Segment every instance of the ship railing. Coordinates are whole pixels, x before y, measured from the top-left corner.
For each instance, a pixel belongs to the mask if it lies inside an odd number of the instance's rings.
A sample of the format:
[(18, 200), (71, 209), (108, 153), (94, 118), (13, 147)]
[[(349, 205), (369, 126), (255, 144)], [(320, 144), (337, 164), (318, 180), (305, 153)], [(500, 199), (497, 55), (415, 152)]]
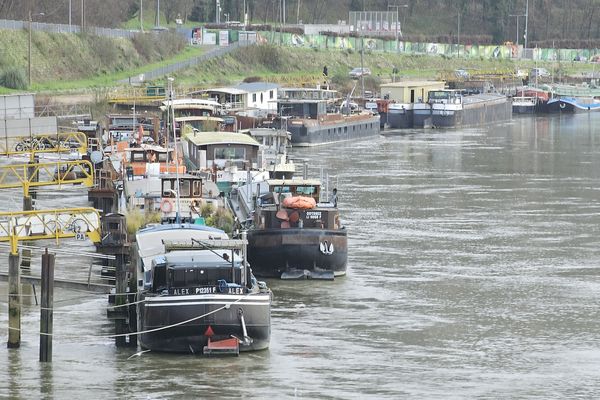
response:
[(193, 239), (190, 241), (164, 241), (163, 243), (166, 251), (183, 250), (207, 250), (218, 249), (237, 250), (241, 249), (248, 244), (248, 241), (244, 239), (209, 239), (199, 240)]

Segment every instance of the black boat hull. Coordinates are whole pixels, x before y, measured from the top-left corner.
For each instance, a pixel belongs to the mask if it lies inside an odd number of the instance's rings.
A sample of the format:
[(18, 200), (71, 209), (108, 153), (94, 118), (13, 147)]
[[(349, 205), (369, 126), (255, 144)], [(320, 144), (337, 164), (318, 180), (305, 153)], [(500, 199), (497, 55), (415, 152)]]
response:
[(337, 124), (319, 124), (314, 121), (309, 124), (296, 124), (293, 122), (288, 125), (287, 129), (291, 134), (291, 139), (292, 145), (299, 146), (311, 146), (337, 142), (360, 139), (380, 134), (380, 117), (378, 115), (368, 118), (362, 119), (358, 119)]
[(409, 109), (403, 110), (390, 110), (388, 116), (388, 123), (391, 129), (405, 129), (413, 127), (413, 110)]
[(432, 126), (442, 128), (449, 128), (471, 126), (475, 126), (505, 121), (510, 120), (512, 115), (512, 105), (507, 101), (502, 102), (492, 102), (484, 104), (479, 104), (475, 106), (466, 106), (460, 110), (443, 110), (434, 109), (432, 112)]
[(534, 105), (514, 105), (513, 103), (512, 110), (513, 114), (532, 114), (536, 112), (536, 106)]
[(311, 271), (317, 273), (328, 272), (336, 276), (340, 276), (346, 274), (347, 260), (347, 231), (343, 229), (334, 230), (316, 229), (290, 228), (286, 229), (274, 229), (254, 230), (248, 231), (248, 258), (254, 274), (259, 277), (273, 277), (280, 278), (284, 273), (292, 271)]
[[(240, 314), (243, 313), (248, 338), (252, 338), (251, 343), (241, 343), (239, 350), (244, 351), (262, 350), (269, 347), (270, 337), (270, 313), (271, 295), (267, 293), (246, 295), (204, 295), (182, 296), (147, 296), (141, 294), (143, 302), (139, 303), (138, 311), (139, 315), (139, 341), (142, 348), (160, 352), (189, 353), (201, 354), (208, 343), (208, 338), (205, 334), (209, 326), (214, 334), (211, 340), (227, 339), (234, 336), (243, 340), (244, 334)], [(207, 316), (180, 325), (176, 325), (203, 315)], [(229, 308), (222, 308), (228, 304)]]

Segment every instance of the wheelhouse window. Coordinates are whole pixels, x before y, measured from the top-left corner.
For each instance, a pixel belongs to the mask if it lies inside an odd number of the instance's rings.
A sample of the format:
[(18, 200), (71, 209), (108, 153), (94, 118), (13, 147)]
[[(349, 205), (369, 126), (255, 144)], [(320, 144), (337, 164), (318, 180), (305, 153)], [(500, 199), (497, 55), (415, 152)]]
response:
[(197, 197), (201, 196), (202, 192), (202, 188), (201, 183), (200, 181), (193, 181), (192, 188), (192, 195), (193, 197)]
[(296, 188), (296, 193), (302, 195), (311, 195), (315, 193), (316, 193), (316, 188), (313, 186), (300, 186)]
[(290, 191), (290, 187), (288, 186), (277, 186), (273, 188), (273, 192), (278, 193), (289, 193)]
[(165, 179), (164, 179), (162, 183), (162, 191), (163, 197), (175, 197), (174, 190), (174, 184), (173, 180)]
[(134, 162), (144, 162), (145, 160), (145, 153), (143, 152), (132, 152), (131, 155), (131, 161)]
[(180, 196), (183, 197), (190, 197), (191, 193), (191, 185), (189, 180), (180, 179), (179, 190), (180, 188)]
[(246, 149), (238, 147), (219, 147), (214, 149), (214, 160), (242, 160), (246, 158)]
[[(162, 153), (158, 153), (158, 161), (161, 162), (166, 162), (167, 160), (167, 154), (169, 153), (163, 152)], [(172, 158), (171, 159), (172, 161)]]

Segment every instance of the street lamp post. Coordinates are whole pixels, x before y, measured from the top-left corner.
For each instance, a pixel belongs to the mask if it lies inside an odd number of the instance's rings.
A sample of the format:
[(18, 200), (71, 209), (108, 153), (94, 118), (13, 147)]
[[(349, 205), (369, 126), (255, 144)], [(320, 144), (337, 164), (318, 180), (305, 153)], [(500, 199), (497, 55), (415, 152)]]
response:
[(401, 36), (401, 30), (398, 29), (399, 21), (399, 8), (408, 8), (408, 4), (400, 5), (392, 5), (388, 4), (388, 9), (393, 8), (397, 9), (396, 10), (395, 32), (396, 50), (397, 52), (399, 48), (399, 33)]
[(142, 33), (144, 29), (143, 26), (143, 0), (140, 0), (140, 10), (139, 14), (140, 22), (140, 31), (142, 31)]
[(525, 19), (525, 25), (524, 44), (524, 48), (527, 49), (528, 37), (528, 0), (527, 0), (526, 4)]
[[(361, 81), (361, 97), (364, 98), (364, 70), (363, 63), (364, 43), (364, 34), (363, 30), (364, 28), (361, 24), (361, 48), (360, 53), (361, 73), (360, 77)], [(348, 103), (348, 107), (350, 106)]]
[[(135, 92), (134, 94), (133, 105), (132, 109), (133, 113), (132, 122), (132, 133), (130, 141), (131, 144), (132, 140), (136, 139), (136, 113), (135, 96)], [(141, 138), (139, 138), (140, 140), (140, 144), (141, 142)]]
[(170, 106), (169, 113), (169, 118), (171, 121), (171, 127), (173, 136), (174, 144), (174, 149), (176, 184), (176, 223), (180, 223), (180, 190), (179, 167), (179, 163), (178, 148), (176, 132), (175, 126), (174, 109), (173, 103), (174, 101), (173, 85), (174, 79), (173, 77), (168, 77), (169, 102)]
[(457, 14), (457, 49), (458, 57), (460, 57), (460, 10)]
[(155, 26), (158, 27), (160, 26), (160, 0), (157, 0), (156, 12), (155, 21)]
[(519, 17), (525, 17), (525, 14), (510, 14), (509, 17), (516, 17), (516, 45), (518, 48), (519, 42)]

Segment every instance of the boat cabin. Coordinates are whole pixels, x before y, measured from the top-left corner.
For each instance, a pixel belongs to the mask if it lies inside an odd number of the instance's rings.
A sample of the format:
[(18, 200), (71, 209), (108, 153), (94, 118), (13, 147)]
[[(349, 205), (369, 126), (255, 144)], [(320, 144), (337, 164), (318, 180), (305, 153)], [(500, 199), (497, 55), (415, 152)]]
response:
[[(209, 203), (219, 207), (218, 190), (215, 184), (207, 181), (201, 176), (183, 173), (179, 175), (173, 174), (166, 174), (159, 177), (152, 177), (127, 181), (124, 182), (125, 195), (129, 206), (152, 212), (160, 212), (162, 221), (175, 221), (179, 213), (180, 222), (196, 222), (200, 223), (203, 219), (201, 215), (202, 206)], [(177, 191), (179, 191), (179, 200), (177, 200)]]
[(220, 114), (221, 105), (213, 100), (205, 99), (185, 98), (183, 99), (176, 99), (172, 101), (168, 100), (163, 102), (160, 108), (163, 113), (163, 120), (167, 120), (169, 115), (168, 114), (171, 110), (171, 106), (175, 118), (181, 117), (200, 116), (211, 116)]
[(219, 117), (209, 116), (190, 116), (186, 117), (175, 117), (176, 133), (180, 137), (180, 132), (184, 132), (184, 135), (195, 132), (212, 131), (221, 131), (224, 124), (224, 119)]
[(429, 91), (439, 90), (443, 90), (445, 86), (444, 81), (400, 81), (381, 85), (381, 93), (385, 98), (397, 103), (408, 104), (424, 102), (428, 97)]
[(277, 112), (280, 117), (287, 117), (305, 119), (317, 119), (327, 115), (328, 109), (332, 108), (339, 99), (337, 91), (327, 89), (315, 88), (285, 88), (280, 90), (279, 95), (279, 100), (277, 104)]
[(249, 135), (255, 139), (260, 145), (258, 163), (262, 169), (269, 170), (271, 178), (292, 178), (295, 172), (295, 164), (288, 160), (287, 153), (288, 144), (291, 140), (291, 134), (285, 130), (269, 128), (256, 128), (248, 130)]
[[(259, 229), (296, 228), (311, 229), (340, 229), (339, 212), (334, 203), (328, 202), (320, 202), (321, 192), (321, 184), (319, 180), (307, 179), (294, 179), (290, 180), (276, 179), (270, 179), (264, 182), (259, 183), (259, 193), (261, 193), (256, 200), (257, 207), (254, 215), (253, 224)], [(285, 198), (302, 200), (297, 202), (286, 202)]]
[(107, 142), (111, 140), (118, 141), (131, 141), (135, 138), (135, 134), (141, 131), (149, 137), (154, 136), (155, 130), (155, 121), (151, 118), (144, 115), (137, 115), (133, 114), (129, 115), (115, 114), (110, 114), (106, 116), (107, 130), (109, 134), (105, 139)]
[[(130, 147), (124, 149), (125, 158), (124, 163), (127, 178), (131, 179), (136, 176), (157, 175), (164, 173), (185, 173), (186, 167), (180, 163), (176, 163), (174, 158), (175, 154), (174, 149), (170, 148), (166, 148), (159, 146), (142, 144), (138, 147)], [(181, 158), (181, 154), (177, 155)]]
[[(175, 175), (167, 175), (161, 176), (161, 192), (160, 203), (157, 208), (161, 211), (163, 221), (175, 221), (179, 210), (179, 218), (181, 222), (188, 222), (203, 221), (201, 214), (201, 209), (204, 203), (216, 201), (213, 199), (206, 201), (204, 191), (204, 181), (202, 177), (196, 175), (184, 174), (178, 177)], [(177, 192), (179, 192), (179, 199), (177, 199)]]
[[(202, 245), (191, 245), (184, 251), (173, 251), (164, 255), (155, 257), (152, 263), (152, 279), (147, 281), (148, 289), (156, 293), (167, 291), (169, 295), (226, 294), (242, 294), (247, 293), (250, 280), (246, 278), (250, 275), (248, 268), (243, 266), (242, 259), (237, 251), (226, 248), (220, 249), (212, 247), (203, 251)], [(196, 250), (187, 250), (195, 246)]]
[(207, 96), (220, 104), (225, 110), (232, 111), (238, 111), (252, 109), (256, 109), (266, 111), (271, 111), (273, 102), (276, 102), (278, 98), (278, 91), (279, 85), (273, 83), (263, 82), (252, 82), (248, 83), (241, 83), (233, 87), (215, 88), (201, 91), (200, 93)]
[(194, 134), (187, 136), (185, 139), (188, 145), (188, 152), (191, 162), (199, 169), (222, 169), (228, 166), (235, 166), (240, 170), (257, 169), (258, 150), (260, 145), (257, 141), (248, 135), (236, 132), (194, 132)]
[(429, 92), (428, 97), (428, 104), (462, 104), (462, 97), (461, 91), (457, 90), (434, 90)]
[(177, 99), (172, 101), (168, 100), (163, 102), (160, 108), (162, 112), (162, 120), (167, 122), (165, 123), (167, 132), (172, 132), (170, 126), (171, 116), (173, 116), (175, 121), (175, 135), (181, 136), (181, 129), (184, 124), (192, 127), (192, 129), (205, 130), (218, 130), (214, 128), (208, 129), (214, 125), (216, 128), (222, 121), (215, 116), (222, 114), (222, 110), (221, 105), (213, 100), (205, 99), (185, 98), (183, 99)]

